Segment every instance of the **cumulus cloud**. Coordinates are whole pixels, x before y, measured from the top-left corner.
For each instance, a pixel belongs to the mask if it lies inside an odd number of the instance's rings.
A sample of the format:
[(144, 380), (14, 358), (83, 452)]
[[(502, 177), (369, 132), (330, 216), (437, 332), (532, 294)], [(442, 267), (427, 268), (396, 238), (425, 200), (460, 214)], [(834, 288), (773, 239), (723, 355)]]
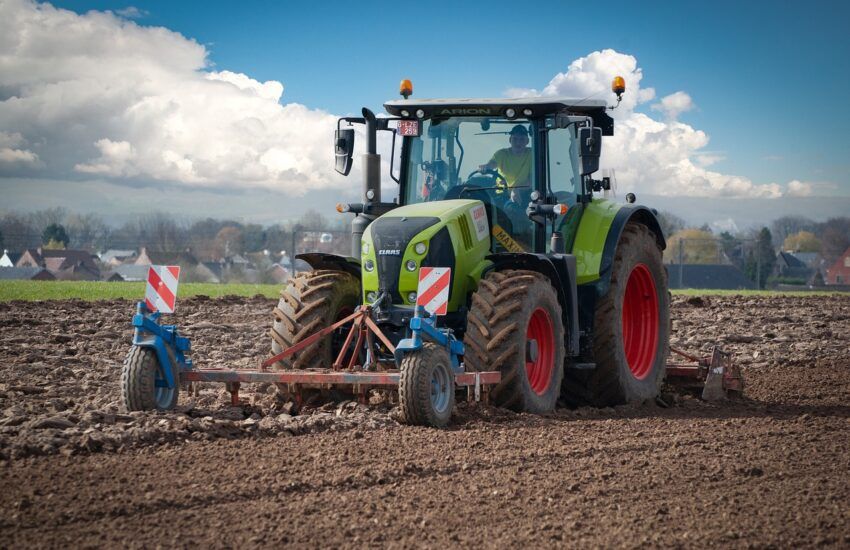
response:
[(653, 104), (650, 109), (662, 112), (667, 119), (672, 120), (676, 120), (680, 114), (694, 109), (695, 107), (691, 97), (686, 93), (682, 91), (678, 91), (662, 98), (659, 103)]
[[(345, 186), (345, 180), (333, 172), (331, 138), (337, 117), (296, 103), (281, 103), (284, 85), (276, 81), (260, 82), (236, 71), (211, 71), (206, 48), (194, 41), (162, 27), (145, 27), (109, 12), (89, 12), (83, 15), (24, 0), (8, 0), (0, 3), (0, 128), (13, 130), (3, 136), (16, 136), (18, 145), (1, 145), (0, 162), (29, 162), (33, 176), (65, 178), (74, 173), (121, 179), (160, 180), (198, 187), (251, 186), (280, 190), (299, 195), (311, 189)], [(22, 142), (32, 144), (28, 149), (21, 149)]]
[(149, 14), (146, 10), (142, 10), (134, 6), (128, 6), (128, 7), (116, 10), (116, 14), (129, 19), (136, 19), (145, 17)]
[(655, 89), (644, 85), (644, 75), (635, 57), (609, 49), (595, 52), (571, 62), (566, 71), (555, 75), (543, 89), (513, 89), (506, 91), (509, 96), (541, 95), (580, 98), (607, 99), (611, 105), (615, 103), (615, 97), (610, 91), (611, 80), (617, 75), (623, 76), (627, 84), (627, 90), (619, 107), (610, 113), (616, 119), (615, 136), (606, 140), (601, 161), (602, 168), (616, 168), (619, 190), (674, 196), (729, 197), (757, 197), (774, 198), (783, 195), (783, 187), (776, 183), (755, 183), (748, 178), (709, 170), (709, 166), (722, 158), (719, 154), (706, 151), (710, 137), (704, 132), (676, 120), (677, 115), (694, 107), (691, 97), (682, 91), (664, 97), (656, 104), (664, 116), (664, 120), (657, 120), (635, 109), (655, 99)]
[(29, 165), (37, 165), (39, 161), (38, 155), (24, 148), (26, 142), (20, 133), (12, 133), (0, 131), (0, 169), (4, 166), (9, 167), (17, 167)]

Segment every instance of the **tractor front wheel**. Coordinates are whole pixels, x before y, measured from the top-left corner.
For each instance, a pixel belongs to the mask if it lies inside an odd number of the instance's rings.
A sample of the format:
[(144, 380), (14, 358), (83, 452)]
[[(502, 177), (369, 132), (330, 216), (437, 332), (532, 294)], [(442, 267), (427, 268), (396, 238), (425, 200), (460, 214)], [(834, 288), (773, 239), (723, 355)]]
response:
[(480, 282), (478, 290), (473, 294), (464, 340), (465, 350), (464, 363), (468, 371), (501, 371), (502, 378), (491, 394), (496, 404), (516, 410), (540, 414), (554, 410), (560, 391), (565, 351), (562, 312), (555, 290), (547, 278), (539, 272), (521, 270), (490, 271)]
[(426, 341), (421, 349), (406, 354), (402, 360), (399, 387), (399, 398), (402, 421), (407, 424), (440, 427), (447, 425), (450, 419), (455, 399), (454, 375), (449, 355), (446, 349)]
[[(273, 355), (298, 343), (315, 333), (354, 312), (360, 301), (360, 283), (356, 277), (346, 272), (330, 270), (317, 270), (298, 274), (290, 280), (273, 312), (275, 320), (271, 331)], [(335, 333), (319, 340), (294, 355), (275, 363), (275, 368), (293, 369), (330, 368), (343, 343), (346, 331), (344, 327)]]
[(628, 223), (617, 244), (608, 293), (598, 300), (595, 310), (593, 332), (593, 350), (596, 368), (588, 374), (570, 370), (564, 386), (564, 397), (569, 404), (575, 406), (587, 405), (608, 406), (654, 399), (658, 394), (665, 372), (669, 341), (669, 297), (666, 272), (662, 262), (662, 252), (653, 232), (643, 224)]
[(175, 386), (171, 388), (165, 387), (166, 377), (154, 350), (148, 347), (132, 346), (125, 359), (122, 370), (121, 382), (123, 403), (128, 411), (159, 410), (164, 411), (173, 409), (177, 404), (179, 389), (179, 374), (174, 362), (172, 360), (171, 375)]

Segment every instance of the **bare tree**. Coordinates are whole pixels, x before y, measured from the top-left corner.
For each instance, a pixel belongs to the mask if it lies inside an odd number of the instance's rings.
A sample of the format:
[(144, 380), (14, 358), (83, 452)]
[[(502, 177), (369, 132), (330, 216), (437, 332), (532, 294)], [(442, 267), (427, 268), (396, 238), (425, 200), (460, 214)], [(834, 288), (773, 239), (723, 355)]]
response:
[(85, 215), (76, 214), (72, 214), (67, 217), (65, 226), (70, 236), (70, 248), (79, 248), (93, 250), (102, 248), (106, 243), (110, 233), (110, 228), (106, 224), (101, 217), (95, 214), (90, 213)]

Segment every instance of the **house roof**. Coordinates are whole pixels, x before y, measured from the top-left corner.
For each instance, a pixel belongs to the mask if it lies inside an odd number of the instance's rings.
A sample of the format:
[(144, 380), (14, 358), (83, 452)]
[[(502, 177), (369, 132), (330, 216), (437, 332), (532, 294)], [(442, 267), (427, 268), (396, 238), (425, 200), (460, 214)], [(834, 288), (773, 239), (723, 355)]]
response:
[[(748, 279), (744, 273), (736, 267), (732, 265), (706, 264), (668, 264), (668, 286), (672, 289), (686, 288), (705, 289), (721, 289), (734, 290), (755, 288), (754, 283)], [(681, 285), (680, 282), (680, 268), (681, 270)]]
[(151, 251), (144, 247), (140, 251), (139, 255), (135, 262), (136, 265), (178, 265), (186, 267), (190, 266), (194, 266), (198, 264), (197, 258), (189, 251), (167, 252), (161, 252)]
[(114, 259), (127, 258), (136, 256), (137, 252), (133, 250), (110, 249), (98, 255), (102, 262), (108, 262)]
[[(34, 278), (46, 270), (40, 267), (0, 267), (0, 280), (28, 280)], [(47, 274), (42, 276), (42, 278), (54, 279), (51, 274), (48, 278), (49, 272)]]
[(791, 255), (803, 263), (808, 267), (815, 267), (820, 257), (820, 254), (816, 252), (790, 252)]
[(146, 265), (123, 264), (115, 267), (112, 271), (118, 274), (126, 281), (146, 281), (149, 268), (150, 267)]
[(805, 268), (808, 266), (793, 254), (789, 252), (780, 252), (777, 259), (781, 263), (785, 264), (786, 267), (791, 269), (798, 268)]
[(22, 255), (22, 253), (11, 252), (7, 250), (4, 250), (4, 254), (2, 255), (6, 256), (13, 265), (19, 260)]

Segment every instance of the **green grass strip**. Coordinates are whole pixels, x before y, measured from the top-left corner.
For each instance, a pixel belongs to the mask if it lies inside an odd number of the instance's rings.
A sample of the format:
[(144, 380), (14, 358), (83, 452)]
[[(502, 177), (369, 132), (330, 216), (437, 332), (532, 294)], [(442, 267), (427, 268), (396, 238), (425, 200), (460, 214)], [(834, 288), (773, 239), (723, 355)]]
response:
[[(93, 300), (118, 299), (141, 300), (144, 296), (145, 284), (140, 282), (58, 281), (42, 281), (15, 280), (11, 281), (0, 281), (0, 302), (15, 300), (35, 301), (40, 300), (61, 300), (72, 299)], [(177, 298), (201, 295), (212, 297), (231, 295), (250, 297), (258, 294), (271, 298), (277, 298), (283, 285), (257, 284), (232, 284), (180, 283)], [(810, 291), (732, 290), (700, 289), (672, 290), (673, 295), (698, 296), (712, 295), (721, 296), (820, 296), (837, 294), (833, 291)]]
[[(60, 300), (73, 299), (92, 300), (119, 299), (140, 300), (144, 297), (145, 283), (139, 282), (60, 281), (44, 281), (15, 280), (11, 281), (0, 281), (0, 302), (15, 300), (35, 301), (40, 300)], [(178, 288), (178, 299), (200, 295), (212, 297), (231, 295), (250, 297), (257, 294), (272, 298), (278, 297), (282, 285), (258, 284), (220, 284), (198, 283), (181, 283)]]

